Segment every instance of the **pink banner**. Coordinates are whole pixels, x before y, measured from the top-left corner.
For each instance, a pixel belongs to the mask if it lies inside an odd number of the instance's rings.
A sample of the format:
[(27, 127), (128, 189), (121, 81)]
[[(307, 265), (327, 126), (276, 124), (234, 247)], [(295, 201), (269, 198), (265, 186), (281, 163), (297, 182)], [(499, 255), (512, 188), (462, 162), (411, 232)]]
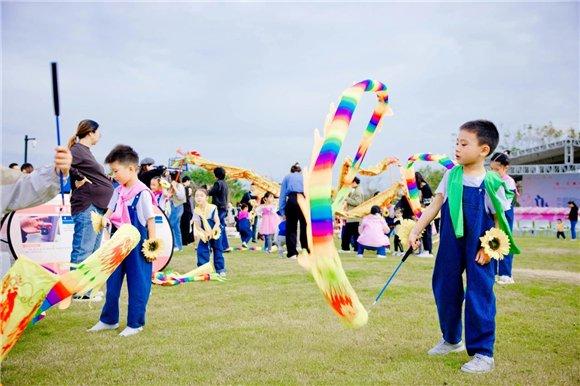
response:
[(568, 207), (553, 208), (555, 207), (514, 207), (516, 221), (527, 220), (533, 221), (536, 220), (543, 220), (553, 222), (559, 219), (566, 221), (570, 210)]

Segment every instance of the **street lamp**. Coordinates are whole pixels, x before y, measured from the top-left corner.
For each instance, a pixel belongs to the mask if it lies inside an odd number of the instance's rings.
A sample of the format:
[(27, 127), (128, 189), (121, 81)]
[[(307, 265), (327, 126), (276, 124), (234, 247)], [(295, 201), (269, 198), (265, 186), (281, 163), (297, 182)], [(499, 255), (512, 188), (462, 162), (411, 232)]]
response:
[(36, 138), (30, 137), (27, 135), (25, 135), (24, 142), (25, 140), (24, 155), (24, 163), (27, 163), (28, 144), (29, 141), (32, 141), (32, 146), (35, 147), (36, 147)]

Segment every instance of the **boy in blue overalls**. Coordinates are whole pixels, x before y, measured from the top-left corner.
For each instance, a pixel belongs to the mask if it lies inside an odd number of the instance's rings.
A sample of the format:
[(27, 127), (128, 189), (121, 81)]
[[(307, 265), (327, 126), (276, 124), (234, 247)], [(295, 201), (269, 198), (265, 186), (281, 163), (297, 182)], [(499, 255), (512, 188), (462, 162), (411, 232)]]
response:
[[(511, 193), (499, 176), (493, 172), (486, 172), (484, 165), (485, 158), (494, 151), (499, 141), (499, 135), (494, 123), (487, 121), (479, 120), (465, 123), (460, 127), (455, 150), (455, 158), (459, 164), (445, 174), (430, 205), (426, 208), (409, 236), (409, 244), (417, 248), (420, 233), (435, 217), (441, 209), (441, 227), (440, 244), (435, 264), (432, 283), (442, 336), (442, 340), (429, 351), (428, 355), (440, 355), (467, 350), (472, 359), (461, 367), (462, 371), (470, 373), (485, 373), (494, 369), (493, 353), (495, 337), (495, 316), (496, 312), (495, 297), (493, 290), (494, 280), (493, 266), (481, 247), (479, 238), (495, 224), (509, 236), (512, 253), (520, 253), (515, 245), (504, 213), (511, 206)], [(462, 304), (465, 299), (465, 346), (462, 341)], [(464, 290), (462, 274), (466, 270), (467, 283)]]
[(151, 288), (152, 263), (146, 260), (142, 250), (143, 242), (149, 237), (152, 241), (155, 237), (154, 206), (155, 200), (151, 191), (138, 178), (139, 160), (138, 155), (131, 147), (123, 145), (117, 145), (104, 160), (110, 167), (119, 186), (115, 189), (107, 210), (103, 218), (104, 226), (111, 222), (114, 230), (125, 224), (129, 223), (136, 227), (141, 235), (141, 240), (110, 276), (107, 282), (106, 301), (103, 307), (99, 322), (88, 331), (93, 332), (97, 331), (117, 329), (119, 325), (119, 298), (124, 276), (127, 275), (128, 299), (127, 327), (118, 335), (125, 337), (137, 334), (142, 330), (145, 323), (146, 308)]

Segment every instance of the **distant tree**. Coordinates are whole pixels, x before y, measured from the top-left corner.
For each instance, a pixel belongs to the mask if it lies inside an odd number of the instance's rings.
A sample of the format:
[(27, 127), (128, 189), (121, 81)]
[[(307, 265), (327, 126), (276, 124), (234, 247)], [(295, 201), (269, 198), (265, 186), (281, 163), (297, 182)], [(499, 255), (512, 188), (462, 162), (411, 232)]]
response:
[(499, 146), (499, 150), (506, 150), (515, 151), (567, 139), (576, 139), (580, 138), (580, 134), (576, 129), (572, 127), (565, 129), (557, 129), (550, 121), (549, 123), (541, 126), (526, 125), (518, 130), (503, 130), (502, 137)]
[[(191, 170), (182, 174), (191, 177), (192, 185), (196, 187), (206, 187), (210, 188), (216, 180), (214, 173), (201, 168), (195, 168)], [(235, 203), (239, 202), (245, 192), (242, 184), (240, 181), (233, 179), (225, 179), (229, 189), (229, 198), (230, 202)]]
[(201, 168), (193, 168), (192, 170), (188, 171), (183, 174), (185, 176), (190, 176), (192, 184), (196, 187), (212, 186), (216, 179), (213, 173)]
[(240, 201), (246, 190), (244, 188), (242, 184), (239, 180), (234, 180), (228, 179), (227, 182), (229, 189), (230, 202), (236, 204)]

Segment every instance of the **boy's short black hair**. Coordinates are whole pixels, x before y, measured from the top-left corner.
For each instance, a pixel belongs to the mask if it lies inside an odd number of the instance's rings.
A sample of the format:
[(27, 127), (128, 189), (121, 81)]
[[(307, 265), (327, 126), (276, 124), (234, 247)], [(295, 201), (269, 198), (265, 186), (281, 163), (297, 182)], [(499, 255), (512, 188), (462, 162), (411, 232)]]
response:
[(23, 163), (20, 168), (21, 171), (25, 171), (24, 170), (29, 168), (33, 168), (33, 165), (30, 163)]
[(226, 172), (224, 168), (220, 167), (216, 167), (213, 172), (215, 177), (219, 180), (224, 180), (226, 176)]
[(491, 148), (488, 155), (493, 153), (497, 146), (499, 142), (499, 133), (496, 126), (490, 121), (484, 120), (475, 120), (464, 123), (460, 128), (460, 131), (464, 130), (475, 134), (478, 139), (479, 145), (487, 145)]
[(240, 208), (242, 210), (248, 208), (248, 205), (245, 203), (241, 203)]
[(377, 214), (381, 213), (381, 208), (379, 206), (375, 205), (371, 207), (371, 211), (370, 213), (374, 215)]
[(129, 146), (125, 145), (116, 145), (105, 158), (105, 164), (110, 164), (114, 162), (118, 162), (125, 165), (132, 164), (138, 167), (139, 165), (139, 158), (138, 154), (134, 149)]
[(191, 181), (191, 178), (188, 176), (184, 176), (182, 179), (182, 183), (184, 183), (188, 181)]

